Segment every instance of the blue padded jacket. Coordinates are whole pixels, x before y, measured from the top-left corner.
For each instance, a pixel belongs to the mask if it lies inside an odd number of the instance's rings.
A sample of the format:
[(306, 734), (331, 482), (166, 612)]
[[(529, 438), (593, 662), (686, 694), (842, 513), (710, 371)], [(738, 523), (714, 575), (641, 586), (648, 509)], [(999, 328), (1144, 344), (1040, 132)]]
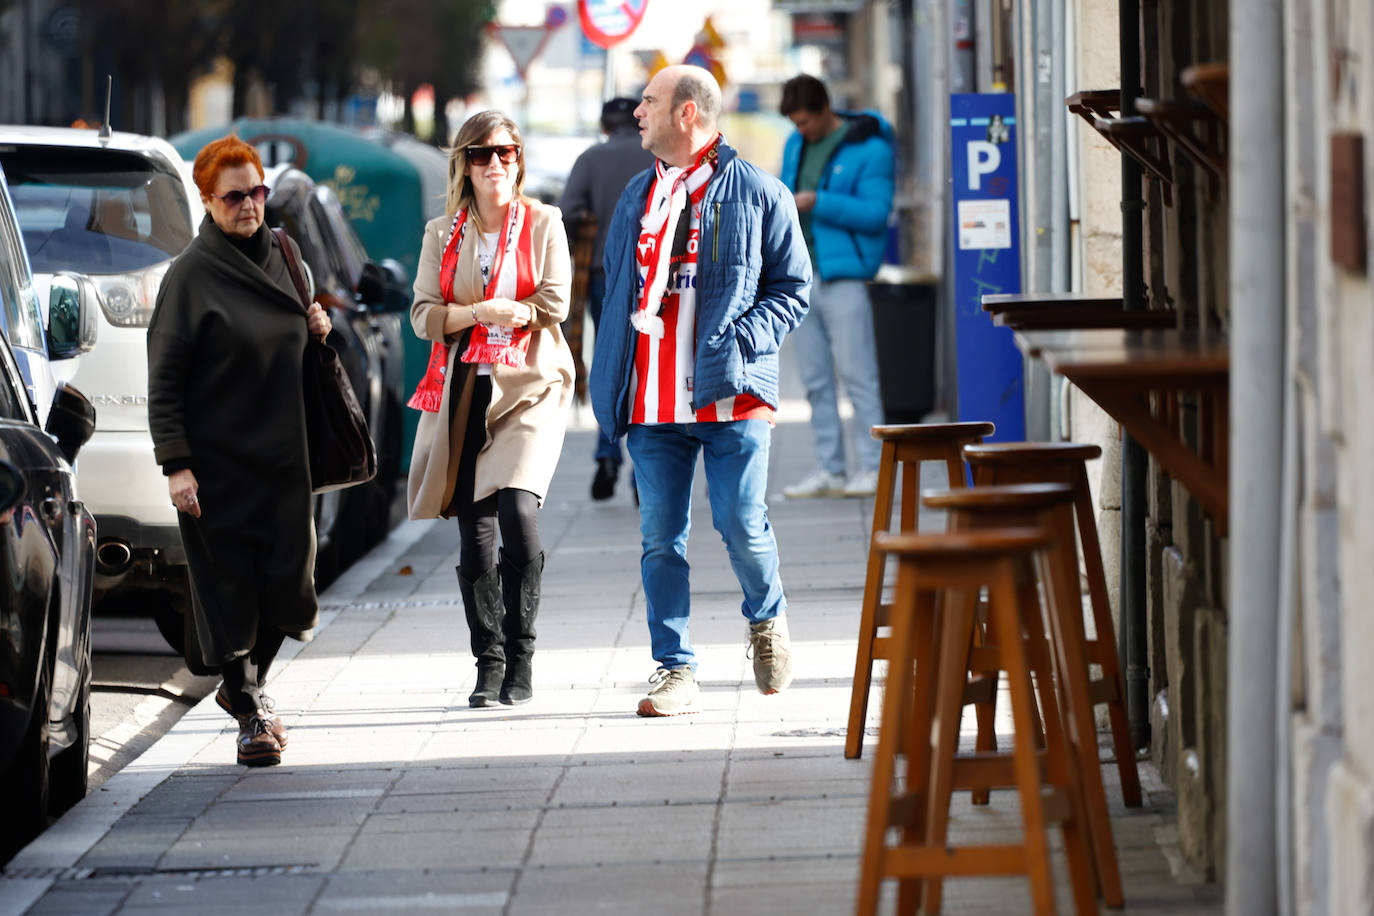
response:
[[(816, 201), (812, 213), (812, 230), (820, 279), (827, 281), (842, 279), (871, 279), (881, 264), (886, 245), (886, 233), (894, 192), (894, 131), (878, 112), (835, 112), (847, 122), (847, 132), (826, 165), (816, 193)], [(794, 131), (785, 144), (781, 176), (785, 186), (795, 192), (803, 145), (802, 134)]]
[[(779, 349), (784, 336), (801, 322), (806, 313), (812, 271), (793, 199), (778, 179), (741, 158), (722, 139), (717, 167), (702, 202), (698, 252), (693, 405), (697, 409), (723, 398), (748, 392), (776, 409), (779, 402)], [(609, 436), (618, 437), (627, 431), (636, 333), (629, 318), (637, 303), (640, 280), (634, 253), (654, 172), (651, 168), (631, 179), (617, 205), (607, 237), (603, 262), (607, 285), (588, 384), (597, 422)]]

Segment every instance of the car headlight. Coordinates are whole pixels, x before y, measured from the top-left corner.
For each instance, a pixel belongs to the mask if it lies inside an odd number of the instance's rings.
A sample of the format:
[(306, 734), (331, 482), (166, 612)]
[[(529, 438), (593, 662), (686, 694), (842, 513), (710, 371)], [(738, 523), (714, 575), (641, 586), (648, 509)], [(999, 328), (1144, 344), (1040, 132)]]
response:
[(91, 277), (97, 288), (99, 304), (106, 318), (112, 325), (120, 327), (146, 327), (150, 322), (161, 280), (171, 265), (169, 261), (152, 267), (127, 274), (104, 275)]

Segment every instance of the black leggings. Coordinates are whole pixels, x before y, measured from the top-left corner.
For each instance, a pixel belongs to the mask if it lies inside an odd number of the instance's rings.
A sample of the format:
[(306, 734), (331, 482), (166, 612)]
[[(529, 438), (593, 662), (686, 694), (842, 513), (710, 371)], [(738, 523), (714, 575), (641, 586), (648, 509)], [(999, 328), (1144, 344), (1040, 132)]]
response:
[(521, 570), (543, 551), (537, 522), (538, 499), (535, 494), (522, 489), (504, 488), (478, 501), (473, 501), (477, 455), (486, 441), (485, 417), (491, 396), (491, 381), (489, 375), (479, 375), (476, 379), (466, 427), (451, 509), (458, 521), (460, 534), (459, 573), (469, 581), (476, 581), (497, 563), (497, 534), (499, 529), (501, 546), (508, 561)]

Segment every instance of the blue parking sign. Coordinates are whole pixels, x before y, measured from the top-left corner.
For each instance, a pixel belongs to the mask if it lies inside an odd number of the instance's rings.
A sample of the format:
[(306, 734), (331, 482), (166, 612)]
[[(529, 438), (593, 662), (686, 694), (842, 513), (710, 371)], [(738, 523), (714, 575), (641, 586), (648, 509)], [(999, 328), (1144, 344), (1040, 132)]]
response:
[(951, 168), (953, 184), (950, 243), (954, 246), (954, 293), (959, 419), (963, 421), (993, 421), (996, 425), (995, 441), (1019, 441), (1025, 438), (1023, 363), (1009, 328), (995, 326), (980, 306), (983, 294), (1021, 292), (1017, 179), (1015, 97), (1011, 94), (951, 94)]

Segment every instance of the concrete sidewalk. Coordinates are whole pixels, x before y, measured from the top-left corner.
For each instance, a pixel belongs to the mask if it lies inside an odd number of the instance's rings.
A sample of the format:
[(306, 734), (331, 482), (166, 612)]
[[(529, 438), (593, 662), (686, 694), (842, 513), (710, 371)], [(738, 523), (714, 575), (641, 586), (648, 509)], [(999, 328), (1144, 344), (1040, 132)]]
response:
[[(0, 881), (0, 914), (439, 912), (509, 914), (840, 914), (852, 911), (871, 764), (842, 758), (871, 500), (770, 501), (782, 557), (797, 675), (788, 692), (765, 698), (754, 689), (737, 586), (711, 522), (700, 474), (694, 496), (693, 629), (703, 690), (699, 715), (641, 720), (634, 712), (652, 670), (640, 585), (637, 515), (623, 478), (612, 502), (590, 502), (592, 435), (580, 413), (539, 521), (547, 553), (532, 704), (520, 708), (468, 709), (474, 670), (455, 581), (456, 523), (407, 523), (326, 592), (319, 635), (308, 645), (289, 643), (269, 687), (292, 731), (282, 766), (266, 770), (236, 766), (232, 722), (208, 697), (135, 763), (116, 775), (14, 859)], [(1171, 796), (1145, 766), (1146, 807), (1113, 814), (1129, 913), (1220, 913), (1218, 888), (1175, 880), (1170, 871)], [(1025, 879), (974, 879), (948, 882), (946, 913), (1008, 914), (1028, 910)], [(777, 491), (812, 468), (811, 441), (803, 407), (783, 409), (774, 439), (770, 490)], [(1017, 834), (1014, 803), (1004, 794), (985, 809), (956, 800), (953, 836)], [(1103, 768), (1114, 801), (1114, 766)]]

